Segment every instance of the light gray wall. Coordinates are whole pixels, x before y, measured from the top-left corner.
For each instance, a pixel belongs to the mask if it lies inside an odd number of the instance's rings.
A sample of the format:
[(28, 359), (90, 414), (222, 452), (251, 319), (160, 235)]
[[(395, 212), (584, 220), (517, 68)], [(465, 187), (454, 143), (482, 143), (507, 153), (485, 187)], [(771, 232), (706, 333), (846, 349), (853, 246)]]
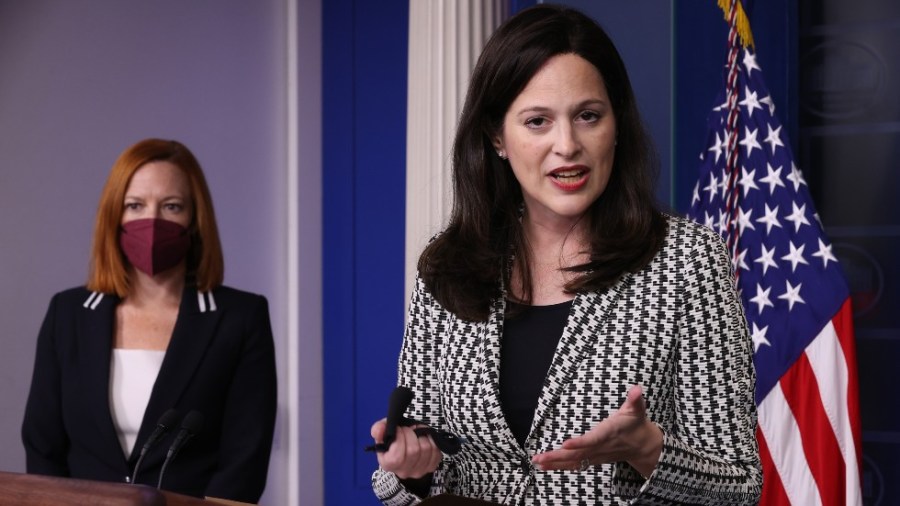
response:
[[(225, 254), (227, 284), (268, 296), (279, 355), (280, 396), (279, 419), (269, 481), (263, 504), (287, 504), (288, 483), (298, 478), (288, 476), (288, 406), (295, 404), (286, 387), (288, 226), (287, 51), (287, 0), (81, 0), (0, 0), (0, 343), (0, 470), (24, 472), (24, 458), (19, 433), (32, 367), (36, 334), (52, 293), (85, 282), (93, 219), (102, 185), (117, 154), (136, 141), (149, 136), (179, 139), (195, 152), (206, 173), (216, 208)], [(319, 427), (320, 412), (306, 412), (312, 431)], [(321, 485), (311, 484), (312, 503), (321, 502)], [(319, 214), (300, 226), (315, 229)], [(308, 397), (321, 390), (320, 382), (308, 388)]]

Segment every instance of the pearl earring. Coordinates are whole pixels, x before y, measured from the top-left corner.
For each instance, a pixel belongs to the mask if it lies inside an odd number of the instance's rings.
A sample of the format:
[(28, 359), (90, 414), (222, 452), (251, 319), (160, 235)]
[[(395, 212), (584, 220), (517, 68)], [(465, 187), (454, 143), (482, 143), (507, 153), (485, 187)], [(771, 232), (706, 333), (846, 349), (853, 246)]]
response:
[(503, 150), (499, 150), (498, 149), (497, 154), (500, 158), (505, 160), (507, 158), (506, 154)]

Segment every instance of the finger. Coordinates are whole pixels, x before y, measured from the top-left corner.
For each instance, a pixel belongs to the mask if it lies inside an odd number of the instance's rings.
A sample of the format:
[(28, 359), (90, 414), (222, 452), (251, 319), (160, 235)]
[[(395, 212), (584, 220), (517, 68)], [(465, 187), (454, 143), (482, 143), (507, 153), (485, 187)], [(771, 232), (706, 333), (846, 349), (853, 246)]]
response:
[(420, 444), (420, 448), (425, 459), (432, 468), (436, 468), (438, 464), (443, 457), (443, 454), (435, 442), (432, 435), (425, 434), (417, 438)]
[(404, 436), (406, 440), (406, 456), (411, 474), (420, 473), (422, 468), (426, 468), (430, 459), (431, 448), (429, 445), (431, 439), (426, 436), (420, 436), (414, 432), (414, 428), (411, 427), (404, 431)]
[(558, 449), (536, 454), (531, 460), (536, 463), (552, 463), (556, 464), (568, 462), (576, 462), (584, 457), (583, 452), (564, 449)]
[(398, 427), (398, 433), (394, 440), (386, 451), (376, 453), (377, 459), (380, 467), (386, 471), (397, 472), (405, 463), (406, 447), (406, 442), (402, 435), (401, 431)]
[(646, 406), (643, 394), (643, 389), (641, 385), (632, 385), (629, 389), (626, 395), (626, 399), (620, 410), (627, 412), (632, 412), (638, 415), (643, 415), (646, 411)]
[(582, 465), (581, 461), (568, 461), (549, 462), (537, 464), (540, 469), (544, 471), (563, 470), (584, 470), (591, 464)]
[(600, 445), (606, 440), (601, 434), (593, 434), (589, 433), (587, 434), (571, 438), (563, 442), (560, 448), (567, 450), (580, 450)]
[(403, 441), (404, 454), (397, 456), (401, 460), (395, 473), (400, 479), (413, 478), (417, 478), (427, 474), (422, 470), (427, 467), (428, 459), (428, 447), (426, 442), (416, 435), (412, 428), (404, 427), (398, 429), (397, 439)]
[(611, 431), (609, 419), (605, 419), (599, 423), (586, 433), (581, 435), (570, 438), (564, 441), (561, 446), (562, 449), (571, 450), (577, 450), (604, 445), (608, 442), (611, 436)]
[(393, 472), (397, 475), (405, 478), (411, 466), (415, 465), (415, 451), (410, 451), (409, 429), (405, 427), (398, 427), (394, 440), (386, 451), (378, 454), (379, 459), (379, 463), (383, 469)]
[(383, 437), (386, 426), (386, 418), (382, 418), (374, 423), (371, 427), (370, 433), (377, 444), (383, 441)]
[(428, 435), (423, 435), (418, 438), (423, 454), (423, 462), (426, 466), (427, 472), (433, 472), (439, 465), (443, 457), (443, 453), (439, 449), (434, 441), (432, 436)]
[(588, 457), (585, 453), (561, 450), (556, 450), (536, 455), (531, 461), (543, 470), (554, 470), (567, 469), (572, 470), (581, 468), (581, 462)]

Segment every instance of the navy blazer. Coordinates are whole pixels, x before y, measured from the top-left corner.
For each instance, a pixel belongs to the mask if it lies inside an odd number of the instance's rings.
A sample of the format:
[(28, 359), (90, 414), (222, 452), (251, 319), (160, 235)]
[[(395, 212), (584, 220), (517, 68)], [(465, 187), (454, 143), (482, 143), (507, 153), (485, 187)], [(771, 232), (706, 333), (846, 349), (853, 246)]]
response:
[[(161, 488), (188, 495), (217, 497), (256, 503), (264, 490), (272, 442), (277, 402), (274, 346), (266, 298), (223, 286), (206, 293), (188, 286), (183, 294), (175, 327), (145, 413), (131, 457), (125, 455), (118, 440), (110, 409), (110, 363), (118, 297), (75, 288), (58, 293), (52, 299), (38, 337), (35, 366), (21, 434), (26, 452), (27, 472), (95, 480), (126, 482), (132, 473), (141, 449), (165, 411), (174, 408), (183, 416), (195, 409), (204, 415), (203, 427), (167, 466)], [(177, 427), (144, 456), (136, 481), (155, 486), (169, 447), (177, 432)]]

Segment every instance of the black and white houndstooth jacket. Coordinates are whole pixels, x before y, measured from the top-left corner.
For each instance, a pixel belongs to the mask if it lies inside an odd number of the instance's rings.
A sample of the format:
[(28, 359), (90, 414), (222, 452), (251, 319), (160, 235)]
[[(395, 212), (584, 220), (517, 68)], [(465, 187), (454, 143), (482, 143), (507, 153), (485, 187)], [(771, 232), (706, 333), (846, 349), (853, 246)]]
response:
[[(627, 275), (604, 293), (586, 293), (577, 295), (546, 379), (525, 446), (519, 446), (505, 420), (499, 399), (499, 362), (505, 298), (494, 301), (488, 322), (463, 322), (441, 307), (418, 280), (412, 298), (399, 364), (398, 383), (412, 388), (415, 396), (406, 415), (469, 439), (456, 456), (445, 456), (434, 476), (431, 494), (448, 493), (507, 504), (528, 505), (661, 504), (757, 504), (763, 478), (755, 435), (756, 419), (751, 341), (741, 305), (735, 292), (730, 261), (720, 237), (711, 230), (680, 218), (670, 217), (666, 243), (651, 264), (638, 273)], [(532, 455), (559, 447), (565, 439), (584, 433), (621, 406), (629, 385), (643, 385), (650, 418), (664, 431), (663, 449), (656, 469), (646, 481), (627, 462), (597, 466), (585, 471), (540, 471), (529, 462)], [(378, 469), (373, 476), (374, 491), (386, 506), (415, 504), (419, 498), (405, 489), (395, 475)]]

